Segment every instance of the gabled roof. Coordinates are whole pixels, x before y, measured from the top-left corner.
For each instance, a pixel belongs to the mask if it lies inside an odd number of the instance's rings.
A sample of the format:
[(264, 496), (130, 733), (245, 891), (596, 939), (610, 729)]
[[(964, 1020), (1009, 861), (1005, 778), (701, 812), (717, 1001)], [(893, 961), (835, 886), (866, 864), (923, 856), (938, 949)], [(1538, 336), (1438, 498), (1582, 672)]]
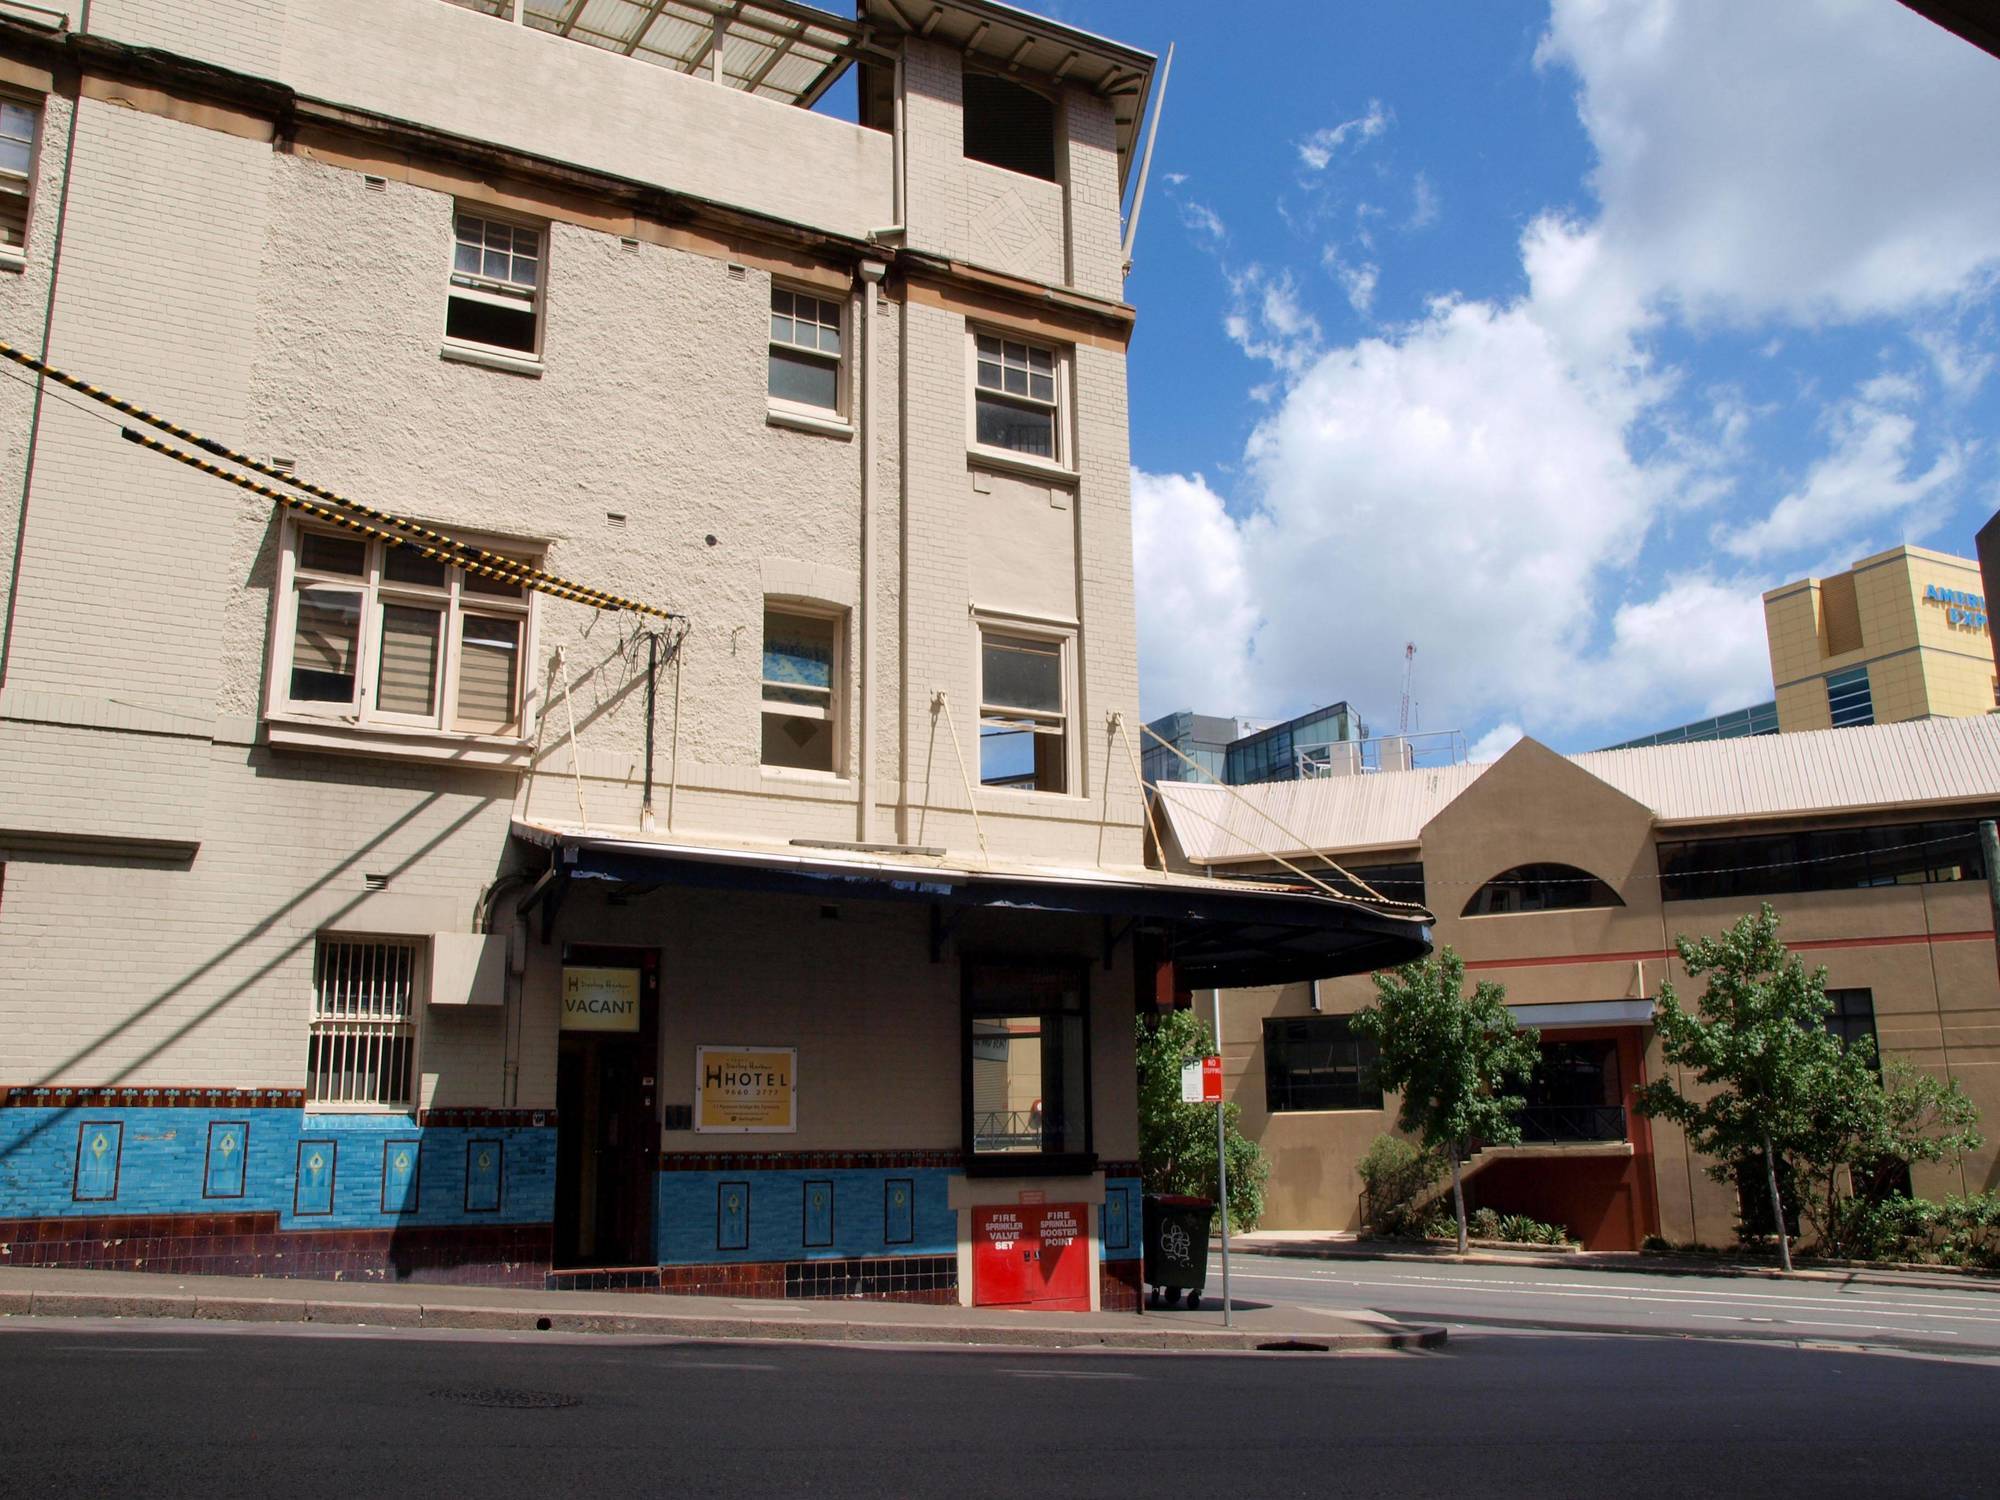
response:
[[(1591, 752), (1565, 758), (1648, 808), (1660, 824), (1726, 822), (2000, 801), (2000, 716), (1983, 716)], [(1226, 789), (1209, 785), (1162, 784), (1158, 803), (1185, 855), (1198, 866), (1261, 858), (1267, 852), (1291, 857), (1310, 852), (1409, 848), (1419, 843), (1424, 826), (1484, 774), (1486, 764), (1323, 778)]]

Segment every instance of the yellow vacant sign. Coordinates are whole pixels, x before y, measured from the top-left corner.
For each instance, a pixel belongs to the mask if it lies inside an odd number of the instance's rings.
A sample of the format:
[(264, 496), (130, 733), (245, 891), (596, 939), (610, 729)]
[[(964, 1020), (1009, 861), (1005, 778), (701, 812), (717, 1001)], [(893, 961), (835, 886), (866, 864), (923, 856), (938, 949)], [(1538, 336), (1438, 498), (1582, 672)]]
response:
[(562, 1030), (637, 1033), (640, 1028), (640, 975), (637, 969), (598, 967), (567, 967), (563, 969), (561, 1023)]
[(694, 1127), (699, 1132), (796, 1133), (796, 1048), (769, 1048), (704, 1046), (697, 1047), (697, 1102)]

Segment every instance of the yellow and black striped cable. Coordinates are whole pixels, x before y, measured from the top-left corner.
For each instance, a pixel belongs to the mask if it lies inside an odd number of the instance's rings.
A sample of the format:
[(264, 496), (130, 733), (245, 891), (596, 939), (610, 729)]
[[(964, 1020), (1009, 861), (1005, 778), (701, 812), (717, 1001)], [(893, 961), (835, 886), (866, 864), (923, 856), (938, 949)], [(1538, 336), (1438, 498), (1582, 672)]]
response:
[(684, 619), (681, 614), (550, 574), (533, 565), (461, 541), (410, 520), (377, 509), (307, 481), (194, 432), (0, 341), (1, 356), (109, 407), (251, 471), (260, 473), (328, 504), (318, 507), (251, 481), (124, 427), (126, 438), (217, 477), (311, 515), (396, 545), (402, 545), (476, 575), (516, 583), (534, 590), (604, 610), (633, 612), (671, 620)]

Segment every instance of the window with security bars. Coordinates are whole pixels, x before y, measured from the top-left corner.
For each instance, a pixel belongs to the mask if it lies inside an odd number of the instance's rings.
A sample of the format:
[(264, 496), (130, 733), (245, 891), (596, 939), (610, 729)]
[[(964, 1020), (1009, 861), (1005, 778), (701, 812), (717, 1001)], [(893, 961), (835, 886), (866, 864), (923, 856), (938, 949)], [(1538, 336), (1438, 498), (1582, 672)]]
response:
[(1272, 1113), (1347, 1110), (1381, 1110), (1382, 1090), (1373, 1077), (1378, 1052), (1373, 1042), (1354, 1033), (1347, 1015), (1268, 1018), (1263, 1022), (1267, 1111)]
[(1060, 463), (1068, 461), (1062, 449), (1064, 361), (1054, 348), (982, 332), (974, 335), (974, 444)]
[(1874, 723), (1871, 690), (1867, 667), (1859, 667), (1829, 675), (1825, 678), (1832, 727), (1868, 726)]
[(774, 286), (771, 299), (768, 393), (773, 402), (837, 414), (841, 408), (842, 320), (840, 303), (804, 292)]
[(518, 580), (451, 566), (410, 546), (296, 526), (288, 534), (289, 589), (282, 598), (272, 685), (272, 711), (288, 718), (331, 717), (362, 725), (510, 737), (522, 734), (526, 677), (524, 664), (533, 595)]
[(309, 1047), (306, 1097), (310, 1104), (406, 1109), (414, 1103), (415, 1017), (422, 982), (424, 947), (420, 942), (377, 938), (320, 936), (315, 945), (314, 998)]
[(543, 229), (460, 209), (454, 216), (453, 260), (449, 282), (446, 334), (452, 341), (495, 348), (532, 357), (538, 350), (542, 281)]
[(18, 98), (0, 96), (0, 254), (13, 253), (8, 257), (18, 264), (19, 253), (25, 244), (40, 106)]

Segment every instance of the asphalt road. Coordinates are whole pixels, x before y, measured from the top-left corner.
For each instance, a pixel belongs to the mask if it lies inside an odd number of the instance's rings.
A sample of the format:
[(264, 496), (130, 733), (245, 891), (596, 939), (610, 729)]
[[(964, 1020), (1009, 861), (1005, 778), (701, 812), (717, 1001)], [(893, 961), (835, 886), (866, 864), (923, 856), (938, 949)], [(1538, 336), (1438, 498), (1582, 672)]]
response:
[[(2000, 1355), (2000, 1290), (1814, 1280), (1803, 1281), (1497, 1266), (1346, 1260), (1322, 1261), (1246, 1255), (1232, 1258), (1232, 1297), (1347, 1313), (1363, 1309), (1410, 1321), (1443, 1323), (1456, 1334), (1474, 1328), (1557, 1329), (1817, 1341)], [(1210, 1291), (1219, 1291), (1220, 1272), (1212, 1257), (1209, 1269)]]
[(1135, 1496), (1801, 1496), (1989, 1496), (1993, 1491), (2000, 1366), (1972, 1361), (1716, 1341), (1564, 1335), (1470, 1336), (1435, 1354), (1150, 1356), (680, 1344), (609, 1338), (249, 1330), (159, 1323), (6, 1322), (0, 1325), (0, 1492), (11, 1495), (547, 1497), (569, 1495), (1080, 1497)]

